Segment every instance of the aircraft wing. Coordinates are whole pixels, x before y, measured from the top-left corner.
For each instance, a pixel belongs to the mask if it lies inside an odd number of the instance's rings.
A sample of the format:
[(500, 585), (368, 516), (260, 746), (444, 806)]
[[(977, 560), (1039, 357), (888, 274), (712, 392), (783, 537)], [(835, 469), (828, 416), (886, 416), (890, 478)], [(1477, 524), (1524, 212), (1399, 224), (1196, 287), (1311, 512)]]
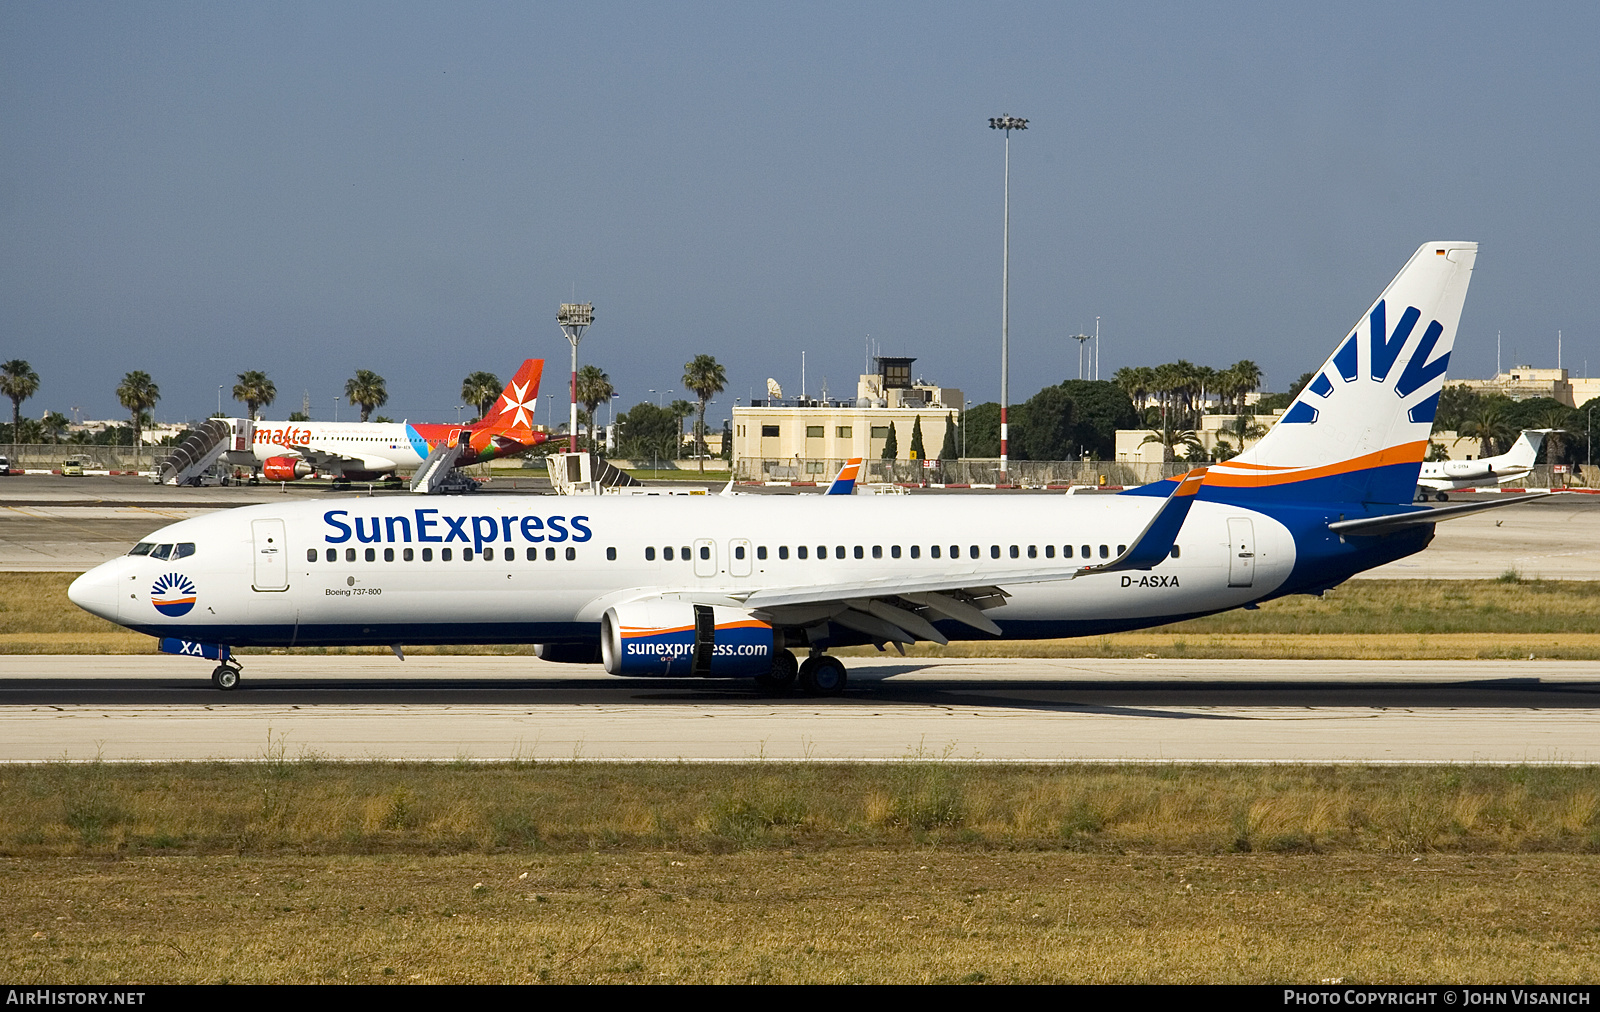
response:
[(343, 470), (387, 471), (397, 469), (398, 463), (390, 459), (376, 456), (346, 454), (319, 447), (313, 444), (295, 445), (286, 446), (315, 468), (322, 471)]
[(982, 610), (1002, 605), (1007, 595), (1003, 585), (1053, 581), (1133, 570), (1149, 570), (1169, 556), (1207, 469), (1198, 467), (1186, 475), (1143, 530), (1117, 558), (1097, 565), (1017, 566), (999, 569), (973, 562), (969, 571), (919, 578), (894, 577), (757, 590), (747, 593), (715, 594), (721, 600), (734, 600), (774, 625), (807, 626), (832, 621), (883, 642), (907, 643), (922, 639), (943, 643), (948, 641), (931, 623), (947, 618), (998, 636), (1001, 630)]
[(1329, 531), (1348, 536), (1372, 536), (1390, 533), (1406, 527), (1433, 524), (1490, 510), (1515, 506), (1553, 496), (1573, 494), (1564, 492), (1543, 492), (1507, 497), (1490, 502), (1457, 504), (1432, 508), (1422, 508), (1402, 513), (1332, 522), (1328, 524)]

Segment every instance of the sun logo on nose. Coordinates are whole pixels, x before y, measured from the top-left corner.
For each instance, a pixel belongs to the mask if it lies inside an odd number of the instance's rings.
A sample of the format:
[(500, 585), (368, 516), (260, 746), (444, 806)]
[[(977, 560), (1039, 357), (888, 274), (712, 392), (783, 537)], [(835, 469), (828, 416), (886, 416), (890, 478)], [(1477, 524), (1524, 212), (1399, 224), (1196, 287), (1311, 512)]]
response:
[(161, 614), (171, 617), (176, 617), (184, 615), (191, 611), (197, 601), (197, 591), (195, 585), (188, 578), (176, 573), (169, 573), (157, 578), (151, 589), (151, 602)]

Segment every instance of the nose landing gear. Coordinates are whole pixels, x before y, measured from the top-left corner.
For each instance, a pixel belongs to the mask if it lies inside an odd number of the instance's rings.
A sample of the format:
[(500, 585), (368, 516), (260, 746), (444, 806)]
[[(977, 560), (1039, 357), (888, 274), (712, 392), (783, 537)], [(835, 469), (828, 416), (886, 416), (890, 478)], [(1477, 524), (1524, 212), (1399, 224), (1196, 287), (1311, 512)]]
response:
[(235, 662), (228, 660), (218, 665), (212, 672), (212, 680), (215, 687), (220, 690), (226, 691), (234, 689), (239, 683), (242, 668)]

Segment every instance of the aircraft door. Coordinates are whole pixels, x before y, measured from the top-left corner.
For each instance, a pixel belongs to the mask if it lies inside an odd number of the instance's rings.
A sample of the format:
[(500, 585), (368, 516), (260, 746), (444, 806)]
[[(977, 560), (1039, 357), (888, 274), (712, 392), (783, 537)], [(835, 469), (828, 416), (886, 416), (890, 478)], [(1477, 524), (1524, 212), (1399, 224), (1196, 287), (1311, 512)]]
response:
[(288, 558), (284, 522), (280, 519), (252, 520), (254, 563), (253, 590), (268, 592), (280, 592), (288, 589)]
[(745, 539), (734, 539), (729, 542), (729, 564), (730, 574), (734, 577), (747, 577), (751, 575), (753, 550), (750, 542)]
[(1247, 518), (1229, 518), (1227, 522), (1230, 541), (1229, 548), (1229, 587), (1249, 587), (1253, 585), (1254, 562), (1255, 556), (1254, 549), (1253, 522)]
[(716, 544), (712, 539), (697, 539), (694, 543), (694, 569), (697, 577), (715, 577), (718, 571)]

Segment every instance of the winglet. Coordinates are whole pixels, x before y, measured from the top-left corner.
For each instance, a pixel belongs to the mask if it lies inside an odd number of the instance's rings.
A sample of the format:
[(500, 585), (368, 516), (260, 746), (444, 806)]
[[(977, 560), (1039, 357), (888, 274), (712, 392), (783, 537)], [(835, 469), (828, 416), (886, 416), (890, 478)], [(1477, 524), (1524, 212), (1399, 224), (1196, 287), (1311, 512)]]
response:
[(1128, 548), (1115, 559), (1102, 565), (1085, 567), (1074, 576), (1129, 570), (1149, 570), (1170, 555), (1183, 524), (1207, 473), (1207, 467), (1198, 467), (1191, 470), (1179, 480), (1176, 490), (1170, 495), (1145, 528)]
[(847, 460), (824, 494), (829, 495), (849, 495), (853, 494), (863, 459), (858, 457)]

